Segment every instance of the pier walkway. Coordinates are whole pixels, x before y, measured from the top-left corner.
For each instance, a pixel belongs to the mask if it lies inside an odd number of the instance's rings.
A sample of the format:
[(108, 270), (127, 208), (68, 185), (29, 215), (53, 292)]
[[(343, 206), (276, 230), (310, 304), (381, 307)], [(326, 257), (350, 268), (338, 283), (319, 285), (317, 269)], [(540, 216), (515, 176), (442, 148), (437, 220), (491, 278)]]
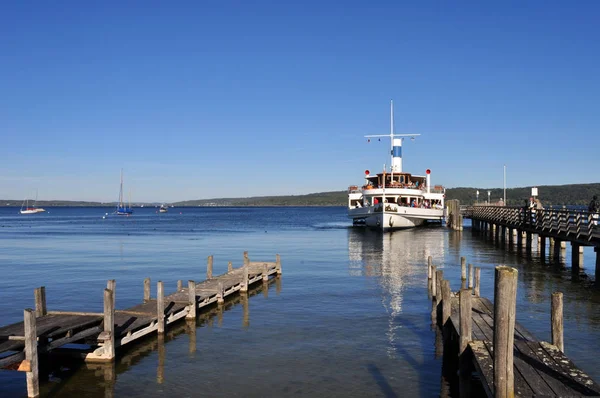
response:
[(57, 311), (47, 311), (46, 305), (45, 287), (35, 289), (36, 310), (28, 309), (24, 310), (24, 321), (0, 327), (0, 369), (27, 371), (27, 388), (29, 397), (39, 396), (38, 356), (71, 343), (86, 343), (92, 348), (84, 354), (86, 362), (109, 362), (114, 361), (118, 348), (135, 341), (154, 332), (163, 334), (165, 329), (182, 318), (195, 319), (198, 311), (214, 303), (222, 305), (226, 297), (238, 292), (247, 294), (249, 286), (261, 281), (268, 282), (271, 275), (281, 275), (281, 262), (278, 254), (275, 262), (250, 262), (245, 251), (243, 267), (234, 269), (230, 261), (227, 273), (212, 277), (213, 257), (209, 255), (207, 263), (207, 279), (199, 283), (190, 280), (185, 288), (179, 280), (176, 292), (165, 297), (163, 283), (159, 280), (155, 299), (150, 296), (150, 278), (144, 279), (144, 299), (141, 304), (122, 310), (115, 310), (115, 300), (116, 280), (109, 280), (104, 291), (104, 313), (96, 313)]
[(444, 361), (453, 363), (459, 374), (459, 391), (461, 397), (471, 396), (473, 381), (471, 375), (475, 372), (483, 390), (488, 397), (530, 396), (600, 396), (600, 386), (582, 371), (563, 353), (562, 293), (554, 293), (552, 297), (552, 329), (553, 343), (540, 341), (515, 320), (517, 269), (500, 266), (496, 268), (495, 292), (496, 304), (485, 298), (479, 296), (479, 269), (475, 268), (475, 282), (473, 286), (473, 268), (469, 273), (469, 288), (466, 287), (466, 272), (462, 272), (462, 289), (456, 293), (451, 292), (449, 281), (443, 279), (443, 272), (429, 261), (429, 289), (432, 300), (432, 317), (443, 331), (444, 349)]

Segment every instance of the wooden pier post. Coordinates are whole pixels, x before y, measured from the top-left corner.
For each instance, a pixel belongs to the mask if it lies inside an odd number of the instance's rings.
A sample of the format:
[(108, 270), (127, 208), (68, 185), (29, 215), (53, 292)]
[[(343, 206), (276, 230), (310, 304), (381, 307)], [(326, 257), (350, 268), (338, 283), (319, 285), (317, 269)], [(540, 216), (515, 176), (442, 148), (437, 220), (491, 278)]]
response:
[(579, 261), (579, 250), (581, 246), (578, 244), (573, 242), (572, 245), (572, 254), (571, 258), (572, 272), (575, 273), (579, 273), (580, 266)]
[(443, 270), (437, 270), (436, 273), (436, 293), (435, 297), (436, 301), (436, 305), (439, 305), (442, 299), (442, 295), (443, 293), (442, 289), (443, 275)]
[(182, 280), (178, 280), (177, 283), (177, 291), (181, 291), (183, 288), (183, 284)]
[(29, 362), (29, 371), (26, 372), (27, 390), (28, 397), (37, 397), (40, 395), (39, 388), (39, 374), (37, 340), (36, 313), (33, 309), (24, 309), (24, 316), (25, 352), (25, 360)]
[(472, 293), (471, 289), (462, 289), (459, 293), (459, 327), (460, 333), (459, 356), (459, 391), (460, 397), (470, 397), (470, 373), (471, 363), (468, 352), (466, 350), (468, 344), (471, 340), (472, 330), (472, 305), (471, 301)]
[(157, 331), (159, 334), (163, 334), (165, 330), (165, 319), (164, 308), (165, 310), (164, 301), (164, 287), (162, 281), (158, 281), (157, 286)]
[(475, 267), (475, 277), (474, 296), (476, 297), (480, 297), (480, 278), (481, 268), (479, 267)]
[(552, 343), (554, 345), (562, 352), (564, 353), (563, 326), (563, 294), (560, 292), (553, 292), (551, 298), (551, 321)]
[(196, 317), (197, 310), (196, 293), (196, 285), (194, 281), (192, 280), (188, 280), (188, 298), (190, 309), (187, 315), (186, 314), (186, 319), (195, 319)]
[(545, 262), (546, 248), (546, 236), (540, 235), (539, 234), (539, 239), (538, 244), (540, 253), (540, 257), (542, 260), (542, 262)]
[(431, 270), (431, 281), (430, 285), (431, 289), (431, 293), (432, 297), (435, 297), (436, 295), (436, 266), (434, 265), (432, 265)]
[(473, 289), (473, 265), (469, 263), (468, 266), (468, 287), (469, 289)]
[(113, 298), (113, 305), (116, 305), (116, 280), (112, 279), (107, 281), (107, 289), (111, 290)]
[(522, 248), (523, 240), (522, 232), (523, 231), (517, 230), (517, 246), (520, 250)]
[(444, 280), (442, 286), (442, 325), (443, 327), (451, 316), (451, 291), (450, 284), (449, 280)]
[(432, 277), (431, 271), (433, 263), (432, 262), (432, 256), (428, 256), (428, 279), (431, 279)]
[(554, 261), (557, 262), (559, 261), (560, 257), (561, 246), (561, 242), (557, 239), (555, 237), (554, 242), (553, 249), (553, 253)]
[(461, 257), (461, 281), (466, 281), (467, 277), (466, 270), (466, 259), (463, 255), (463, 257)]
[(267, 282), (269, 278), (268, 271), (268, 264), (266, 263), (263, 264), (262, 276), (262, 280), (263, 282)]
[(217, 291), (217, 301), (218, 305), (222, 305), (224, 302), (224, 293), (223, 282), (221, 281), (218, 282)]
[(532, 247), (532, 233), (528, 231), (526, 233), (526, 253), (529, 254), (531, 253)]
[(494, 309), (494, 369), (494, 381), (495, 397), (514, 397), (514, 375), (513, 370), (514, 366), (513, 359), (516, 303), (517, 281), (518, 271), (514, 268), (503, 266), (497, 266), (495, 270)]
[(37, 287), (34, 291), (35, 303), (35, 313), (36, 317), (39, 317), (43, 316), (47, 314), (46, 299), (45, 287), (43, 286), (42, 286), (38, 288)]
[(249, 278), (249, 269), (248, 265), (244, 265), (243, 268), (243, 277), (240, 288), (240, 292), (244, 292), (242, 293), (248, 292)]
[(280, 255), (278, 254), (276, 254), (276, 267), (277, 275), (281, 275), (282, 273), (281, 262)]
[(150, 278), (145, 278), (144, 281), (144, 302), (148, 302), (150, 300), (151, 296), (151, 282)]
[(207, 259), (207, 274), (206, 279), (212, 279), (213, 275), (213, 255), (209, 255)]
[(250, 265), (249, 264), (250, 261), (248, 255), (248, 251), (244, 251), (243, 255), (244, 257), (244, 266)]
[[(104, 324), (103, 326), (104, 330), (102, 338), (103, 342), (103, 351), (102, 360), (106, 360), (110, 361), (114, 360), (115, 356), (115, 294), (113, 290), (107, 288), (104, 291)], [(110, 283), (110, 280), (108, 284), (114, 287), (114, 283)]]
[(514, 243), (514, 233), (515, 229), (509, 227), (508, 230), (508, 242), (511, 247)]
[(231, 261), (229, 261), (228, 264), (228, 273), (232, 272), (233, 270), (233, 266)]

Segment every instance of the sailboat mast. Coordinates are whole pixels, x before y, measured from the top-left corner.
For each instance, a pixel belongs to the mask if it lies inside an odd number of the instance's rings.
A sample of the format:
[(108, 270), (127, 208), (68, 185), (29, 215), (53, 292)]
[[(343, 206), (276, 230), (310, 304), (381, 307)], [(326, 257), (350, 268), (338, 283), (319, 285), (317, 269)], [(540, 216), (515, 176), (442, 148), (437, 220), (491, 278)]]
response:
[(123, 205), (123, 169), (121, 169), (120, 181), (120, 185), (119, 202), (119, 207), (122, 207)]

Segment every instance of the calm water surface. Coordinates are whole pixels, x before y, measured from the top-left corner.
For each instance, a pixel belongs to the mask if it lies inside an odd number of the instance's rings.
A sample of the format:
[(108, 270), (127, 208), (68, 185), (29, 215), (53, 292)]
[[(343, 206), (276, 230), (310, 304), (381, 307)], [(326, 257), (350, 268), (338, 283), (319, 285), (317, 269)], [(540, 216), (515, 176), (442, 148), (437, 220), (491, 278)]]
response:
[[(117, 310), (138, 304), (143, 296), (143, 279), (163, 280), (168, 294), (175, 289), (177, 280), (204, 280), (207, 255), (214, 255), (215, 274), (226, 272), (228, 260), (240, 267), (244, 250), (248, 250), (251, 260), (274, 261), (276, 252), (282, 255), (283, 276), (264, 289), (254, 290), (247, 302), (238, 297), (228, 302), (225, 312), (215, 308), (198, 319), (197, 325), (179, 324), (160, 341), (155, 335), (126, 349), (113, 366), (67, 364), (54, 371), (42, 388), (43, 395), (61, 397), (77, 395), (89, 397), (119, 396), (278, 396), (385, 397), (404, 396), (427, 397), (441, 394), (441, 361), (435, 354), (435, 331), (431, 328), (430, 307), (426, 287), (426, 258), (431, 254), (435, 263), (441, 265), (454, 290), (460, 288), (460, 256), (482, 268), (482, 295), (493, 298), (493, 267), (501, 263), (519, 268), (517, 319), (542, 340), (550, 340), (550, 294), (555, 290), (564, 292), (565, 352), (596, 380), (600, 380), (600, 297), (583, 277), (574, 281), (564, 262), (571, 257), (568, 250), (559, 264), (544, 266), (535, 252), (530, 260), (515, 250), (507, 251), (471, 233), (468, 227), (461, 233), (438, 226), (384, 234), (352, 229), (343, 208), (194, 208), (172, 209), (164, 215), (151, 208), (137, 209), (132, 217), (103, 216), (112, 209), (86, 208), (50, 208), (48, 213), (29, 216), (20, 216), (14, 208), (0, 208), (0, 325), (21, 321), (24, 308), (33, 306), (33, 288), (45, 285), (49, 310), (102, 311), (103, 290), (108, 279), (117, 279)], [(3, 370), (0, 374), (0, 397), (25, 396), (25, 374)], [(583, 261), (593, 276), (594, 252), (587, 247)]]

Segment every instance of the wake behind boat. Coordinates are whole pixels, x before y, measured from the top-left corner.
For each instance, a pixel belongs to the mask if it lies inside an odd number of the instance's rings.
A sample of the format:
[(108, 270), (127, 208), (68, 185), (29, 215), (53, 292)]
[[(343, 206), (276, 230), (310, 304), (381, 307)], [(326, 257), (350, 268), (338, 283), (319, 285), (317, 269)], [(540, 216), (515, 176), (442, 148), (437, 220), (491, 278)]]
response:
[(350, 186), (348, 190), (348, 216), (352, 218), (354, 226), (365, 226), (386, 231), (420, 226), (429, 221), (441, 222), (444, 216), (444, 206), (445, 190), (443, 186), (431, 186), (430, 169), (426, 170), (426, 176), (413, 175), (402, 170), (402, 144), (405, 137), (413, 138), (421, 134), (394, 134), (393, 107), (393, 101), (391, 107), (391, 130), (389, 135), (370, 135), (365, 137), (369, 139), (375, 137), (389, 137), (391, 142), (392, 164), (389, 171), (385, 169), (380, 173), (371, 175), (369, 170), (365, 170), (365, 182), (362, 187)]

